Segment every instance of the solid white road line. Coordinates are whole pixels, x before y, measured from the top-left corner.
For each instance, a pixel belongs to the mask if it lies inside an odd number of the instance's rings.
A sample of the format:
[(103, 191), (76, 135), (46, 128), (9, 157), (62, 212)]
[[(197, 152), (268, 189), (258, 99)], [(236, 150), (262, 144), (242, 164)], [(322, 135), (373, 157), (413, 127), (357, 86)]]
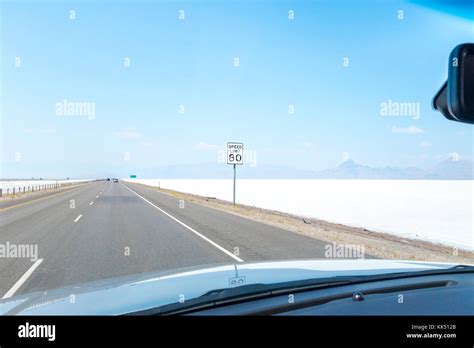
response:
[(92, 201), (91, 200), (90, 205), (93, 205), (95, 203)]
[(75, 222), (79, 221), (79, 220), (82, 216), (82, 214), (78, 216), (74, 221)]
[(43, 259), (38, 259), (27, 271), (13, 286), (2, 298), (3, 299), (9, 298), (13, 296), (18, 290), (26, 281), (31, 275), (38, 266), (42, 263)]
[(206, 241), (226, 254), (234, 259), (239, 262), (245, 261), (241, 259), (221, 246), (211, 240), (192, 228), (184, 223), (165, 211), (154, 204), (127, 186), (122, 184), (123, 186), (143, 200), (170, 218), (198, 236)]

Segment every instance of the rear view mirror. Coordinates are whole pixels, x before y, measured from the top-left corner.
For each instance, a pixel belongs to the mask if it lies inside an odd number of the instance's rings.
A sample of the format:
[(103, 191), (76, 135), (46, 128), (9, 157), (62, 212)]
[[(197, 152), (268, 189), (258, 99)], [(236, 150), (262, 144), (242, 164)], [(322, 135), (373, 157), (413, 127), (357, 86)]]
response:
[(434, 108), (438, 110), (447, 118), (451, 120), (466, 123), (474, 124), (474, 44), (460, 44), (451, 52), (449, 60), (448, 76), (448, 80), (436, 95), (433, 101)]

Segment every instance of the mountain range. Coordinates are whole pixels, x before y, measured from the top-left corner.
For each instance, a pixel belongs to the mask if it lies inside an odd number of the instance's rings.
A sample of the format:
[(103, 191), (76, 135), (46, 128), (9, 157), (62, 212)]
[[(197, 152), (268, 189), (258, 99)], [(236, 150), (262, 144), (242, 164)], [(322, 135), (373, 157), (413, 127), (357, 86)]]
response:
[[(407, 167), (403, 168), (387, 166), (383, 167), (373, 167), (357, 163), (352, 160), (345, 161), (334, 168), (317, 171), (293, 169), (288, 167), (280, 166), (258, 165), (254, 167), (244, 165), (237, 167), (237, 178), (252, 179), (369, 179), (412, 180), (474, 180), (474, 161), (465, 159), (456, 161), (450, 160), (443, 160), (432, 168), (424, 169), (416, 167)], [(228, 179), (233, 177), (232, 167), (225, 164), (179, 165), (142, 169), (132, 173), (123, 173), (125, 178), (134, 173), (138, 178), (201, 179)]]

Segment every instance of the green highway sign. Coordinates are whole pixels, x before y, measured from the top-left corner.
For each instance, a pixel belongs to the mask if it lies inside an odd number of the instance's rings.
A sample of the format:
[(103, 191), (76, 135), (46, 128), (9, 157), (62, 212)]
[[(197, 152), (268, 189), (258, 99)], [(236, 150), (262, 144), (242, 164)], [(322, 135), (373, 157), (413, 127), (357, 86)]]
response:
[(131, 180), (132, 179), (136, 179), (138, 177), (135, 175), (130, 175)]

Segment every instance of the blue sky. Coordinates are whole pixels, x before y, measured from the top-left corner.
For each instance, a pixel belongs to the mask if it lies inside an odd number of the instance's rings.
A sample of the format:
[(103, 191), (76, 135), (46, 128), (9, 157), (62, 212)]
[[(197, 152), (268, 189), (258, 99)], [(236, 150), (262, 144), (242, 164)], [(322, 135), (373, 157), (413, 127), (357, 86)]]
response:
[[(455, 152), (462, 158), (472, 158), (473, 145), (472, 126), (448, 121), (431, 109), (431, 99), (446, 79), (449, 52), (459, 43), (474, 41), (473, 19), (440, 10), (440, 2), (372, 1), (199, 1), (186, 2), (111, 1), (2, 1), (1, 62), (2, 121), (1, 126), (2, 163), (0, 177), (63, 176), (97, 177), (114, 173), (115, 168), (137, 169), (178, 164), (215, 163), (226, 141), (243, 141), (248, 150), (257, 154), (258, 165), (280, 165), (292, 168), (316, 170), (339, 165), (345, 152), (355, 161), (373, 166), (432, 166)], [(381, 116), (380, 104), (388, 101), (420, 103), (420, 116)], [(56, 104), (66, 100), (70, 102), (86, 102), (95, 104), (95, 117), (57, 115)], [(179, 20), (180, 10), (184, 10), (185, 20)], [(289, 19), (289, 10), (294, 10), (294, 19)], [(290, 104), (294, 106), (294, 114), (288, 113)], [(350, 66), (342, 66), (347, 56)], [(234, 66), (235, 58), (239, 58), (239, 67)]]

